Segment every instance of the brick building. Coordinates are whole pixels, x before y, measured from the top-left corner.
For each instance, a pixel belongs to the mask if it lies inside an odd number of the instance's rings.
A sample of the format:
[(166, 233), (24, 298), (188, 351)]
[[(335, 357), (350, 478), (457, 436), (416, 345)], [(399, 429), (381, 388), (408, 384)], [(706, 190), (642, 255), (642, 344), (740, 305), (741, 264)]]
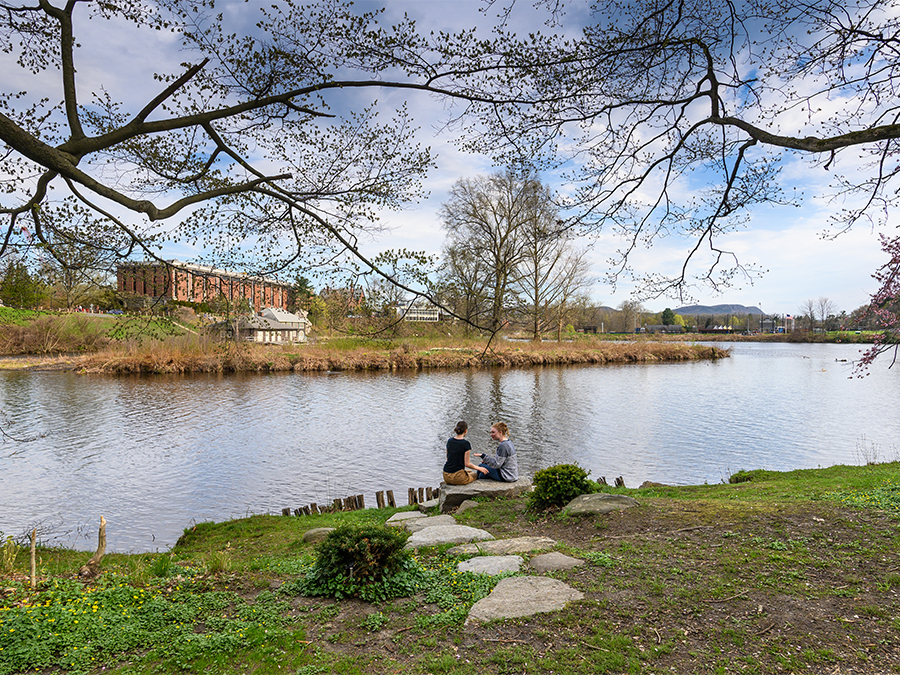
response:
[(122, 263), (117, 268), (117, 285), (119, 291), (154, 297), (193, 302), (206, 302), (223, 296), (229, 300), (247, 299), (256, 314), (266, 307), (287, 309), (291, 287), (277, 280), (226, 271), (205, 266), (170, 260), (165, 263), (151, 262)]

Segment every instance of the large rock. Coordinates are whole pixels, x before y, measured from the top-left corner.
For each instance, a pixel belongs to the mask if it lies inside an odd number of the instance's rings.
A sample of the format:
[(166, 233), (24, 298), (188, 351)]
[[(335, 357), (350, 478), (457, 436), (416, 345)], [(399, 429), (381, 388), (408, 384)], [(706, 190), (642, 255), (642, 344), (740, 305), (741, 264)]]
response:
[(583, 599), (583, 594), (559, 580), (546, 577), (525, 576), (505, 578), (500, 581), (489, 596), (475, 603), (470, 610), (467, 623), (471, 621), (485, 622), (497, 619), (530, 616), (537, 613), (562, 610), (568, 602)]
[(524, 562), (522, 557), (514, 555), (510, 556), (480, 556), (458, 563), (457, 568), (459, 572), (469, 572), (487, 574), (492, 576), (510, 572), (519, 572)]
[(412, 549), (451, 543), (459, 544), (468, 542), (489, 540), (495, 538), (490, 533), (480, 529), (459, 525), (437, 525), (439, 526), (428, 527), (412, 534), (404, 548)]
[(523, 477), (514, 482), (503, 482), (486, 479), (478, 480), (463, 486), (440, 484), (440, 494), (439, 501), (441, 513), (445, 513), (459, 506), (467, 499), (478, 497), (498, 498), (518, 496), (532, 489), (532, 480), (528, 477)]
[(309, 543), (319, 543), (325, 540), (330, 532), (334, 531), (335, 528), (322, 527), (324, 528), (314, 528), (304, 532), (303, 541)]
[(557, 544), (554, 539), (546, 537), (521, 537), (517, 538), (486, 541), (479, 543), (469, 543), (454, 547), (448, 550), (449, 555), (470, 555), (475, 554), (498, 555), (504, 555), (518, 553), (526, 553), (532, 551), (552, 548)]
[(604, 514), (637, 506), (640, 504), (634, 498), (624, 495), (600, 493), (580, 495), (563, 508), (563, 512), (569, 515), (581, 515)]

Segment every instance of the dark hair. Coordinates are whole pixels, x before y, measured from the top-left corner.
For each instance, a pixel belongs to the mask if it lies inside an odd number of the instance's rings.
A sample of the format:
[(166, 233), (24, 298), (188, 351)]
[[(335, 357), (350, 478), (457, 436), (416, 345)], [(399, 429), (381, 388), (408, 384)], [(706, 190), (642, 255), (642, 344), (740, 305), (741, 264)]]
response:
[(460, 435), (467, 431), (468, 427), (467, 423), (461, 420), (457, 424), (454, 430), (456, 435)]

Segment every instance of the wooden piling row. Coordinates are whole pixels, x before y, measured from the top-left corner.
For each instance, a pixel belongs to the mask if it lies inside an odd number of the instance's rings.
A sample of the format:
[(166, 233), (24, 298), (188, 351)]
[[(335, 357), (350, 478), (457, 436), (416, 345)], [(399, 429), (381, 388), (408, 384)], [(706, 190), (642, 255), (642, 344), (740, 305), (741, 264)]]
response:
[[(332, 506), (318, 505), (314, 503), (309, 505), (293, 509), (293, 515), (298, 516), (333, 512), (359, 510), (365, 508), (364, 496), (360, 494), (341, 498), (334, 499)], [(419, 488), (408, 488), (409, 505), (420, 504), (427, 500), (431, 500), (439, 497), (439, 488)], [(377, 492), (375, 496), (378, 509), (389, 507), (396, 508), (396, 501), (392, 490)], [(292, 512), (291, 508), (287, 507), (282, 509), (282, 516), (290, 516)]]

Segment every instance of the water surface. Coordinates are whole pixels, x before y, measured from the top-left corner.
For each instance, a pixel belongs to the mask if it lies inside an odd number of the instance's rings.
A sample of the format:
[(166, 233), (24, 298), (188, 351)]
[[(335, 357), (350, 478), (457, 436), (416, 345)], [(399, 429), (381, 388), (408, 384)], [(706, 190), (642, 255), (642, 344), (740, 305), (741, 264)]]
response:
[(630, 488), (646, 480), (675, 484), (718, 483), (739, 469), (765, 468), (778, 470), (861, 463), (861, 447), (885, 460), (900, 456), (900, 416), (896, 415), (900, 373), (877, 365), (865, 380), (852, 377), (850, 360), (858, 357), (858, 346), (737, 343), (732, 357), (718, 361), (647, 365), (541, 367), (513, 370), (412, 373), (259, 374), (114, 377), (68, 373), (0, 373), (0, 399), (10, 432), (17, 436), (43, 435), (33, 442), (0, 444), (0, 532), (17, 535), (38, 523), (60, 543), (93, 549), (100, 514), (107, 518), (110, 551), (165, 551), (191, 523), (266, 513), (360, 493), (373, 506), (375, 491), (391, 489), (402, 504), (408, 487), (438, 486), (447, 437), (458, 419), (467, 419), (475, 451), (492, 450), (487, 431), (494, 420), (507, 421), (524, 474), (558, 463), (578, 463), (596, 476), (622, 476)]

